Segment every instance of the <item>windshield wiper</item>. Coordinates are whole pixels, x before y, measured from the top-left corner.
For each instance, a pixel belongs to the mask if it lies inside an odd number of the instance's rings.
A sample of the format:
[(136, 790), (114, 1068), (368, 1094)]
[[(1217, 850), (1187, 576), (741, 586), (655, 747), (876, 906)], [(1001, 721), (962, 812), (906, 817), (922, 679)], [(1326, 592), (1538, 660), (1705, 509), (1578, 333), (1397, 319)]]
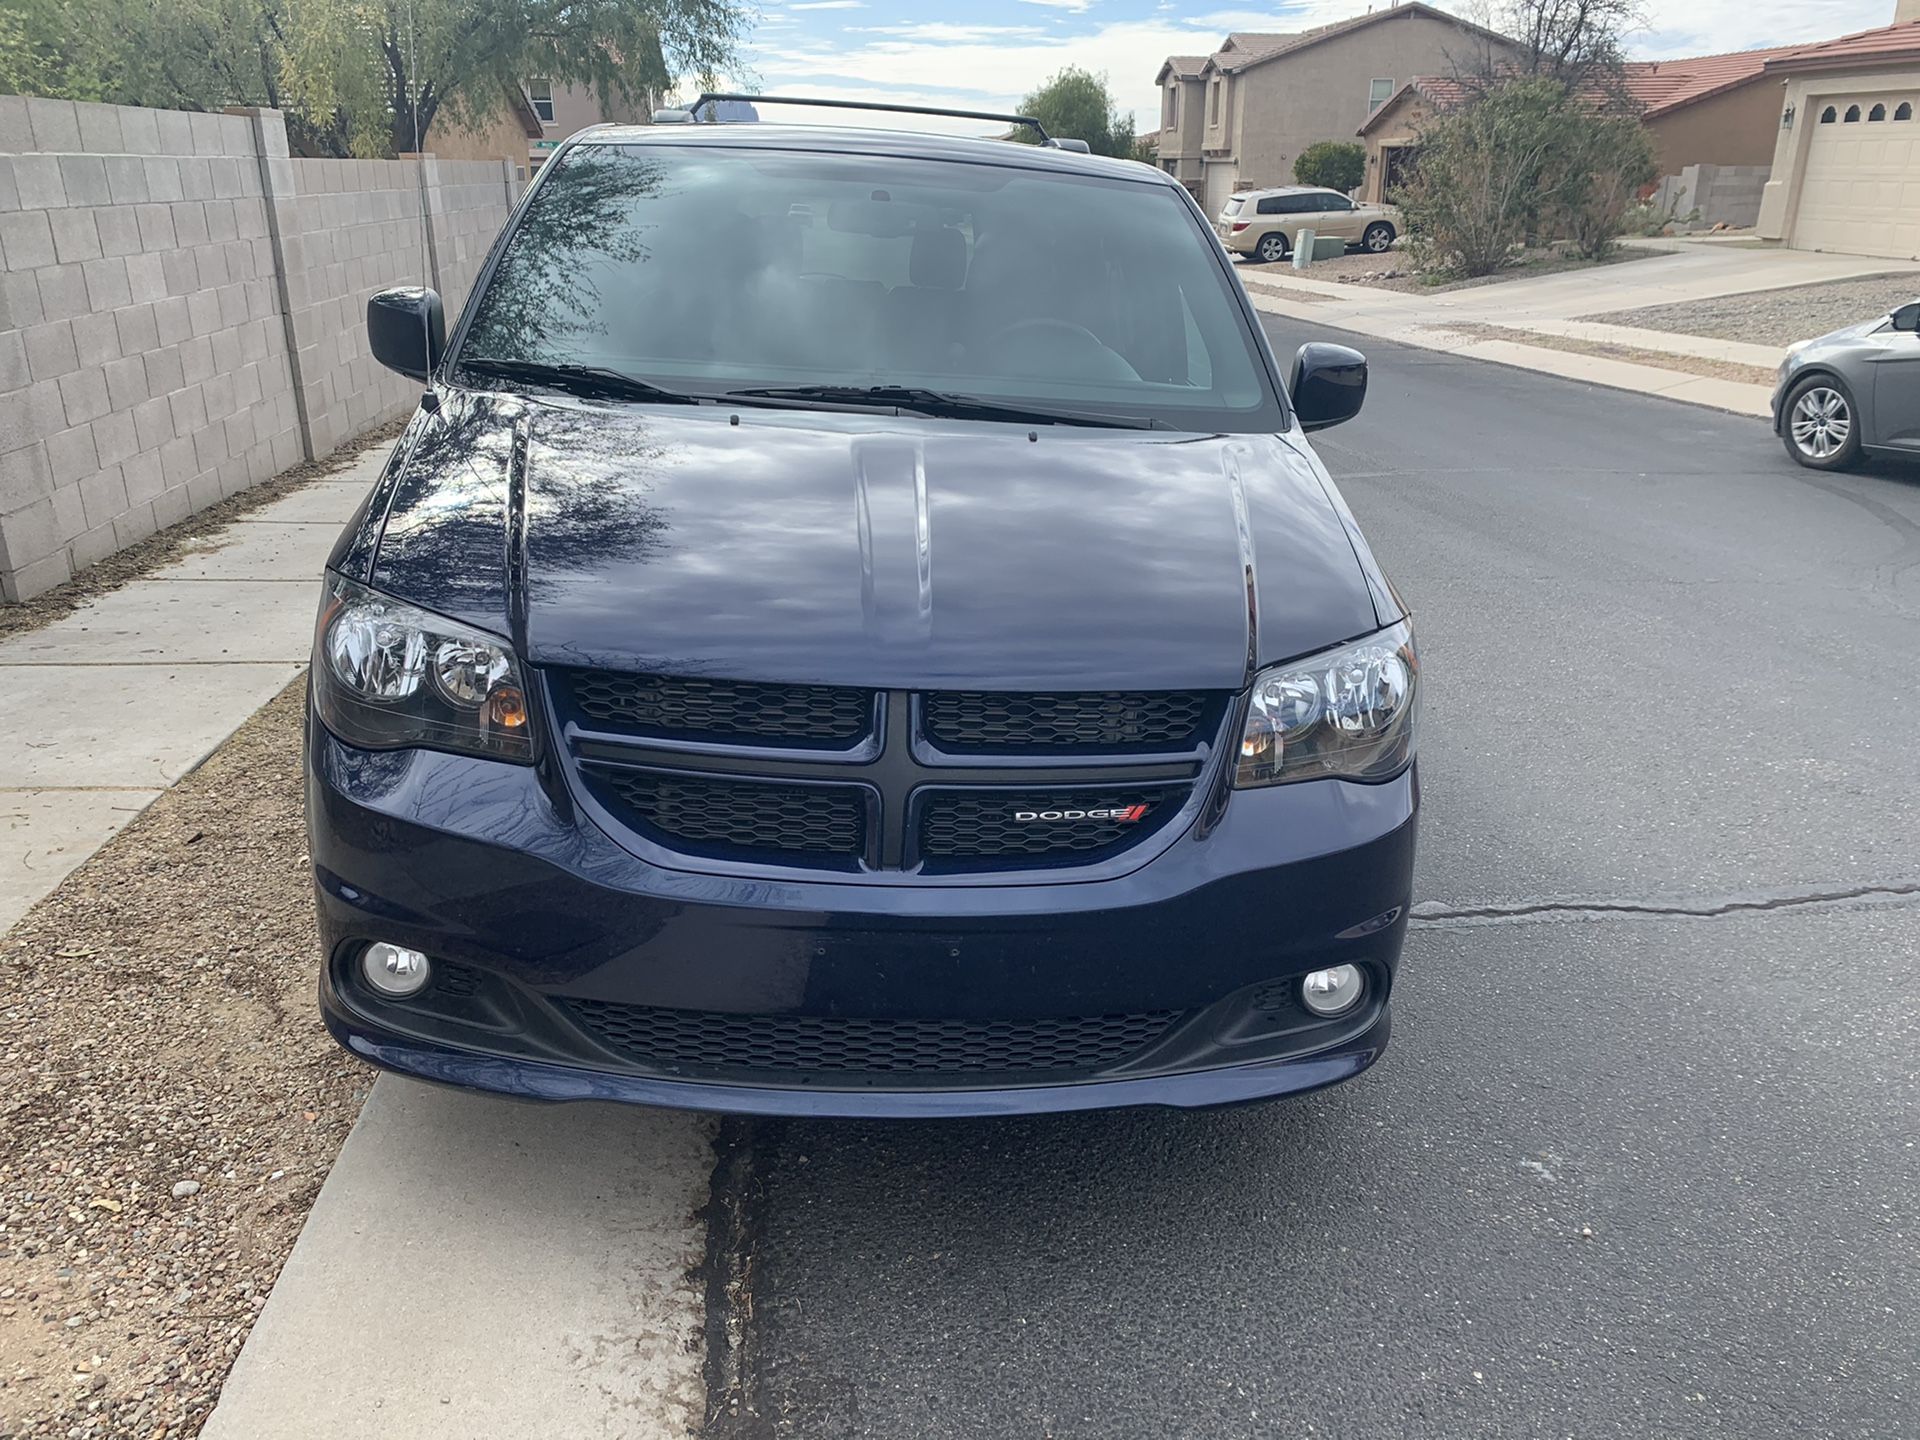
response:
[(895, 385), (822, 385), (742, 389), (726, 392), (729, 398), (883, 406), (934, 416), (995, 420), (1034, 424), (1056, 424), (1139, 429), (1170, 428), (1156, 418), (1131, 415), (1112, 415), (1044, 409), (1001, 402), (962, 393)]
[(615, 398), (665, 403), (703, 404), (703, 397), (671, 390), (609, 368), (569, 363), (555, 363), (485, 357), (463, 358), (458, 363), (461, 368), (485, 375), (553, 387), (587, 398)]

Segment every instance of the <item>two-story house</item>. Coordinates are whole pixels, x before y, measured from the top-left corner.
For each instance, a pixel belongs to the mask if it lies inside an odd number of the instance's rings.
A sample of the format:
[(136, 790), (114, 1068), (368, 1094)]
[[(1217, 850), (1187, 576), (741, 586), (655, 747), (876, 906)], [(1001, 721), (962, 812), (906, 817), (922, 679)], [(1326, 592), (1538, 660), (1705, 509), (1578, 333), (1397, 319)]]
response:
[(1521, 47), (1510, 39), (1417, 0), (1405, 0), (1348, 20), (1296, 33), (1232, 33), (1211, 56), (1171, 56), (1161, 67), (1162, 124), (1158, 154), (1162, 168), (1189, 187), (1209, 215), (1217, 215), (1235, 189), (1291, 183), (1293, 159), (1307, 146), (1321, 140), (1350, 140), (1367, 118), (1414, 76), (1480, 69), (1519, 55)]

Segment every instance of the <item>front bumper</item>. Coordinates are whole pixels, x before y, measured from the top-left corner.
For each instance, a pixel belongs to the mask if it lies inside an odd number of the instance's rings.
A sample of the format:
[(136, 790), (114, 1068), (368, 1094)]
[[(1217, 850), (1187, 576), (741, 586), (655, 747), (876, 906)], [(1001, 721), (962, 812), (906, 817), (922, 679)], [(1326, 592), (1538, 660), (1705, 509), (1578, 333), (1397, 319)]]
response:
[[(309, 826), (325, 954), (319, 998), (329, 1030), (365, 1060), (431, 1080), (543, 1100), (598, 1099), (745, 1113), (884, 1116), (1020, 1113), (1133, 1105), (1212, 1106), (1317, 1088), (1359, 1074), (1386, 1046), (1392, 985), (1405, 929), (1419, 798), (1414, 772), (1380, 785), (1316, 782), (1236, 793), (1210, 834), (1186, 834), (1135, 872), (1096, 881), (927, 887), (713, 876), (651, 865), (618, 844), (531, 769), (425, 751), (374, 753), (346, 747), (313, 722), (307, 742)], [(706, 1053), (657, 1058), (582, 1016), (661, 1016), (726, 1032), (762, 1020), (865, 1034), (933, 1024), (986, 1035), (1008, 1024), (1070, 1029), (1084, 1017), (1169, 1017), (1148, 1043), (1070, 1074), (1007, 1066), (977, 1074), (849, 1069)], [(456, 984), (402, 1003), (379, 998), (359, 983), (354, 961), (374, 938), (422, 949)], [(1345, 962), (1364, 969), (1369, 991), (1353, 1013), (1318, 1021), (1297, 1006), (1297, 978), (1306, 971)]]

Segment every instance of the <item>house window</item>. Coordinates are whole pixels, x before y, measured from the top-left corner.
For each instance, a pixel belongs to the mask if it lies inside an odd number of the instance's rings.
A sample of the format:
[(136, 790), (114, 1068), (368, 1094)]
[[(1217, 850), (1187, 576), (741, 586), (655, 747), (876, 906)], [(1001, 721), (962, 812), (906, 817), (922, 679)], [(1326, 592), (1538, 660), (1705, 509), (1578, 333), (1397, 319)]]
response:
[(1216, 76), (1209, 84), (1208, 126), (1218, 126), (1220, 119), (1220, 112), (1223, 81)]
[(1911, 103), (1902, 101), (1896, 108), (1893, 117), (1894, 121), (1911, 121), (1913, 113)]
[(1371, 115), (1390, 99), (1395, 92), (1396, 87), (1393, 78), (1375, 78), (1370, 81), (1368, 104), (1368, 114)]
[(551, 80), (545, 79), (530, 81), (527, 88), (529, 101), (538, 119), (545, 125), (555, 124), (555, 114)]
[(1179, 93), (1177, 78), (1167, 88), (1163, 110), (1163, 128), (1172, 129), (1178, 127)]
[(1837, 121), (1837, 113), (1835, 107), (1828, 105), (1821, 113), (1819, 123), (1824, 124), (1831, 124)]
[(1868, 122), (1880, 122), (1886, 120), (1886, 106), (1882, 103), (1875, 103), (1868, 113), (1867, 118)]
[(1858, 123), (1861, 119), (1861, 111), (1859, 106), (1855, 104), (1848, 107), (1843, 118), (1843, 123)]

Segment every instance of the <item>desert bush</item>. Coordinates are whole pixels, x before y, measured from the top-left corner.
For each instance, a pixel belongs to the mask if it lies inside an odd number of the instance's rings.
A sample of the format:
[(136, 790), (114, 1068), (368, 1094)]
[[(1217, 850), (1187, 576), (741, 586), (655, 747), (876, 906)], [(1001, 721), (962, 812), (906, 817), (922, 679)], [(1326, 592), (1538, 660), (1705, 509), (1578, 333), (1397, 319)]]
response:
[(1636, 117), (1592, 91), (1576, 94), (1552, 78), (1513, 78), (1476, 88), (1465, 102), (1434, 117), (1421, 131), (1419, 167), (1395, 195), (1405, 217), (1410, 250), (1421, 267), (1464, 276), (1488, 275), (1501, 266), (1516, 247), (1530, 240), (1560, 238), (1584, 258), (1606, 258), (1625, 229), (1636, 190), (1653, 176), (1654, 162), (1650, 139)]
[(1311, 144), (1294, 159), (1293, 172), (1295, 181), (1302, 184), (1320, 186), (1346, 193), (1358, 188), (1364, 178), (1366, 154), (1364, 146), (1357, 142), (1326, 140)]

